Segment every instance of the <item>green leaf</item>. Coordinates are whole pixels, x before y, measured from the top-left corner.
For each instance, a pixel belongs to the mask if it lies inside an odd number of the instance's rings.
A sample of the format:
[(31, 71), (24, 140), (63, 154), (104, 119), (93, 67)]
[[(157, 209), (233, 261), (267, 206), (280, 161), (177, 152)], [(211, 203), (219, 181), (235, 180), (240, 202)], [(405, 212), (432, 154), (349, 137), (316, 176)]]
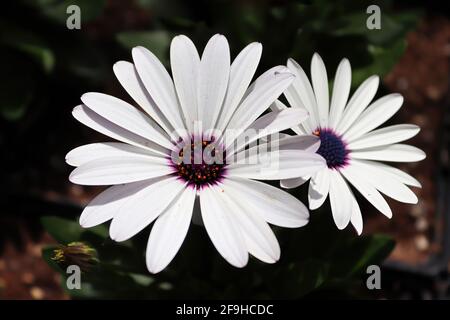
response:
[(320, 287), (324, 283), (328, 276), (328, 271), (329, 267), (328, 264), (319, 260), (311, 259), (309, 260), (295, 263), (291, 263), (278, 270), (279, 274), (275, 279), (274, 284), (277, 291), (273, 293), (276, 298), (293, 299), (299, 298)]
[(381, 264), (388, 256), (395, 246), (395, 241), (391, 238), (385, 235), (370, 235), (372, 236), (356, 237), (348, 240), (347, 243), (342, 245), (339, 250), (335, 253), (333, 262), (333, 275), (334, 275), (340, 278), (356, 276), (365, 271), (366, 266), (373, 264)]
[(365, 12), (350, 13), (338, 19), (338, 24), (342, 26), (331, 30), (331, 34), (338, 36), (359, 35), (365, 35), (371, 44), (378, 45), (387, 45), (398, 40), (399, 39), (404, 37), (404, 35), (414, 27), (419, 19), (420, 15), (418, 12), (411, 11), (409, 12), (401, 13), (394, 15), (387, 13), (381, 13), (381, 29), (368, 29), (366, 23), (368, 16)]
[(53, 70), (55, 63), (55, 57), (53, 52), (44, 40), (40, 36), (29, 30), (23, 29), (21, 27), (5, 22), (0, 22), (0, 44), (7, 46), (27, 55), (34, 61), (40, 65), (44, 72), (49, 73)]
[(383, 47), (372, 45), (368, 45), (368, 51), (371, 57), (372, 61), (370, 64), (364, 67), (353, 70), (352, 77), (352, 82), (354, 86), (361, 83), (370, 76), (375, 74), (381, 76), (381, 77), (387, 74), (394, 66), (402, 56), (406, 48), (406, 42), (404, 39), (400, 39), (392, 45), (388, 47)]
[(33, 73), (28, 69), (29, 65), (27, 62), (11, 55), (2, 54), (0, 58), (0, 68), (2, 71), (0, 74), (0, 115), (10, 121), (15, 121), (21, 118), (25, 113), (34, 96), (35, 88), (34, 80), (32, 77)]
[(88, 229), (83, 229), (77, 222), (64, 218), (52, 216), (46, 216), (41, 218), (41, 222), (47, 232), (57, 241), (62, 244), (67, 244), (71, 242), (77, 241), (81, 241), (86, 234), (90, 234), (98, 236), (104, 238), (106, 238), (108, 234), (106, 227), (103, 225)]
[(134, 47), (139, 46), (145, 47), (154, 53), (165, 65), (168, 61), (168, 52), (172, 36), (169, 32), (165, 31), (136, 31), (134, 32), (124, 32), (117, 34), (117, 41), (126, 49), (130, 50)]
[(17, 44), (17, 48), (28, 54), (36, 61), (41, 65), (45, 72), (50, 73), (48, 72), (52, 71), (55, 63), (55, 58), (53, 53), (51, 49), (42, 46), (29, 43), (23, 43), (21, 44)]
[(369, 265), (374, 264), (378, 264), (385, 260), (393, 250), (395, 246), (395, 241), (391, 237), (384, 235), (373, 235), (361, 241), (364, 245), (364, 253), (360, 257), (351, 270), (349, 274), (356, 274), (362, 271)]

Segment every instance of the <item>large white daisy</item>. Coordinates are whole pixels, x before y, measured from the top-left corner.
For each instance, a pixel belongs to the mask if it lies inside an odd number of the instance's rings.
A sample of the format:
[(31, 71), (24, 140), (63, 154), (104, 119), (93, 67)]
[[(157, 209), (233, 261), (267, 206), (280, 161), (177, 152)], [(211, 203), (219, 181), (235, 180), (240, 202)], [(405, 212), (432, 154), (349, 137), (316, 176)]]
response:
[[(251, 142), (296, 125), (307, 117), (307, 113), (300, 109), (271, 112), (257, 119), (281, 94), (291, 83), (295, 76), (285, 67), (279, 66), (266, 71), (249, 87), (250, 82), (258, 65), (262, 50), (261, 44), (253, 43), (244, 48), (231, 64), (228, 42), (223, 35), (215, 35), (209, 41), (200, 57), (193, 43), (185, 35), (173, 38), (170, 49), (170, 57), (173, 80), (159, 60), (145, 48), (137, 47), (132, 50), (133, 63), (121, 61), (114, 64), (114, 72), (123, 87), (143, 111), (117, 98), (99, 93), (86, 93), (81, 98), (83, 103), (73, 110), (74, 117), (83, 124), (120, 142), (93, 143), (76, 148), (66, 155), (66, 162), (76, 167), (69, 177), (73, 183), (85, 185), (114, 185), (94, 198), (79, 217), (82, 227), (92, 227), (112, 219), (109, 236), (116, 241), (125, 241), (139, 232), (155, 220), (148, 242), (146, 260), (149, 271), (155, 273), (165, 268), (175, 256), (187, 233), (193, 214), (194, 202), (199, 198), (202, 221), (213, 244), (222, 256), (233, 266), (242, 267), (248, 262), (248, 253), (265, 262), (272, 263), (280, 258), (280, 247), (268, 223), (289, 228), (304, 226), (308, 221), (309, 210), (298, 200), (284, 191), (251, 179), (274, 180), (310, 175), (326, 166), (324, 159), (315, 153), (320, 143), (318, 137), (304, 136), (288, 143), (279, 142), (278, 150), (268, 150), (267, 156), (247, 163), (229, 161), (233, 156), (256, 159), (253, 152), (259, 146), (245, 147)], [(249, 139), (241, 139), (245, 134), (244, 130), (253, 132)], [(233, 133), (226, 140), (222, 133), (225, 129)], [(204, 154), (212, 155), (215, 161), (205, 161)], [(270, 168), (274, 157), (278, 166)], [(221, 163), (215, 158), (226, 158)]]
[[(309, 111), (310, 117), (299, 125), (292, 128), (298, 135), (313, 134), (320, 138), (321, 144), (317, 152), (326, 159), (327, 167), (310, 176), (281, 180), (281, 186), (287, 188), (295, 188), (310, 179), (308, 197), (310, 209), (318, 209), (329, 195), (334, 222), (339, 229), (344, 229), (350, 221), (360, 235), (362, 231), (363, 223), (360, 208), (348, 183), (354, 186), (372, 205), (389, 218), (392, 218), (392, 211), (380, 192), (398, 201), (406, 203), (417, 203), (417, 197), (407, 186), (420, 187), (420, 183), (413, 177), (398, 169), (380, 162), (415, 162), (425, 158), (424, 152), (416, 147), (398, 143), (416, 135), (420, 130), (418, 126), (410, 124), (401, 124), (375, 129), (395, 114), (403, 104), (403, 97), (396, 93), (384, 96), (371, 103), (378, 89), (379, 76), (372, 76), (363, 82), (348, 101), (351, 84), (351, 68), (348, 59), (343, 59), (338, 66), (334, 81), (331, 102), (329, 98), (328, 77), (324, 63), (318, 54), (314, 54), (311, 64), (311, 84), (301, 66), (291, 58), (286, 65), (297, 76), (292, 84), (284, 93), (292, 109), (303, 109)], [(286, 106), (279, 102), (273, 105), (272, 110), (287, 110)]]

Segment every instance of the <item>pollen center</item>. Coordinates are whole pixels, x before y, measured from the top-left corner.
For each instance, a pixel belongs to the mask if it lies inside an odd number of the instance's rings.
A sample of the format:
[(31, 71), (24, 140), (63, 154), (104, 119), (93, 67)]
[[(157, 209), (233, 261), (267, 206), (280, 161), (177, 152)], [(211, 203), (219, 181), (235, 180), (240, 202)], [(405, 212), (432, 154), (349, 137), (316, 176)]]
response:
[(325, 159), (328, 167), (336, 169), (344, 167), (348, 162), (348, 155), (349, 153), (345, 143), (340, 136), (331, 129), (325, 128), (321, 128), (316, 130), (315, 130), (313, 134), (318, 136), (321, 142), (320, 147), (317, 152), (320, 155)]
[(174, 152), (175, 154), (175, 158), (172, 154), (172, 162), (175, 169), (176, 169), (175, 174), (192, 186), (199, 188), (199, 189), (218, 182), (222, 179), (226, 170), (224, 162), (224, 156), (223, 147), (216, 143), (214, 138), (206, 139), (198, 139), (192, 138), (190, 143), (182, 142)]

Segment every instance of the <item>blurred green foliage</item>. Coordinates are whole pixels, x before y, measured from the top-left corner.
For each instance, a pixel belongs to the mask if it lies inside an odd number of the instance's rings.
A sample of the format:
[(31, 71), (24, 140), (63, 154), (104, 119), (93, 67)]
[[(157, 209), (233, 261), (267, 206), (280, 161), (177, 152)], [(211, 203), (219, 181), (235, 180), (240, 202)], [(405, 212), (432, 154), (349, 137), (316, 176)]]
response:
[[(83, 128), (72, 123), (70, 110), (77, 104), (82, 93), (95, 90), (110, 91), (114, 80), (110, 66), (119, 59), (131, 59), (130, 48), (137, 45), (148, 47), (169, 67), (168, 55), (171, 38), (177, 34), (187, 34), (200, 49), (214, 33), (222, 33), (229, 39), (233, 57), (249, 42), (258, 41), (263, 44), (263, 55), (257, 74), (277, 64), (284, 64), (289, 56), (294, 58), (308, 71), (312, 53), (319, 52), (326, 63), (330, 81), (340, 60), (346, 56), (352, 62), (354, 87), (372, 74), (385, 75), (403, 54), (406, 44), (405, 35), (417, 25), (420, 12), (410, 9), (394, 8), (394, 1), (376, 0), (381, 9), (382, 30), (367, 30), (366, 25), (366, 8), (375, 1), (323, 0), (299, 1), (154, 0), (118, 1), (94, 0), (17, 0), (5, 3), (0, 16), (0, 116), (5, 127), (0, 133), (0, 141), (3, 150), (15, 150), (8, 163), (12, 174), (3, 181), (13, 181), (23, 170), (19, 160), (59, 148), (56, 158), (42, 157), (39, 172), (53, 172), (46, 165), (51, 162), (65, 177), (69, 169), (64, 166), (64, 153), (77, 143)], [(276, 230), (282, 250), (282, 258), (277, 264), (267, 265), (252, 259), (245, 269), (236, 269), (228, 265), (213, 248), (203, 228), (193, 225), (176, 259), (166, 270), (154, 277), (146, 271), (144, 257), (148, 229), (129, 241), (116, 243), (109, 239), (106, 225), (86, 230), (81, 229), (75, 217), (46, 217), (42, 219), (43, 226), (60, 244), (81, 241), (91, 244), (98, 252), (100, 262), (98, 268), (83, 275), (82, 289), (67, 292), (76, 298), (293, 298), (321, 296), (331, 292), (342, 297), (360, 294), (356, 288), (363, 286), (366, 265), (382, 262), (394, 246), (392, 239), (379, 235), (358, 237), (350, 230), (343, 232), (336, 231), (328, 207), (312, 214), (310, 225), (298, 230)], [(65, 25), (68, 15), (65, 10), (70, 3), (81, 7), (81, 30), (68, 30)], [(63, 288), (66, 274), (50, 257), (55, 247), (49, 247), (42, 253), (48, 263), (63, 275)], [(17, 145), (30, 146), (18, 150)], [(52, 129), (46, 127), (51, 121)]]
[[(350, 232), (344, 232), (336, 230), (327, 213), (323, 212), (314, 215), (310, 224), (300, 230), (276, 230), (282, 249), (282, 257), (280, 261), (272, 265), (262, 263), (253, 258), (244, 269), (237, 269), (229, 265), (214, 249), (202, 227), (192, 226), (180, 251), (173, 262), (160, 274), (152, 275), (146, 270), (144, 257), (147, 232), (143, 232), (138, 236), (126, 242), (116, 243), (108, 238), (107, 228), (103, 226), (90, 229), (82, 229), (76, 221), (55, 217), (46, 217), (41, 220), (46, 229), (58, 242), (65, 244), (75, 241), (82, 241), (91, 245), (97, 250), (100, 263), (98, 268), (82, 275), (81, 290), (67, 290), (67, 293), (76, 298), (112, 298), (135, 299), (158, 298), (177, 298), (230, 299), (234, 298), (281, 299), (295, 299), (307, 296), (321, 295), (330, 291), (343, 297), (349, 297), (358, 293), (351, 290), (365, 285), (366, 266), (383, 261), (394, 247), (393, 241), (387, 237), (379, 235), (356, 237)], [(49, 264), (62, 275), (62, 287), (66, 288), (65, 283), (68, 275), (51, 257), (56, 246), (50, 246), (43, 251), (43, 256)]]
[[(70, 0), (65, 1), (49, 0), (20, 0), (7, 5), (0, 20), (1, 68), (7, 70), (0, 79), (0, 85), (9, 90), (3, 90), (0, 99), (0, 112), (6, 119), (16, 120), (23, 116), (28, 106), (42, 99), (45, 94), (41, 87), (52, 87), (52, 80), (66, 78), (68, 83), (80, 78), (95, 86), (107, 82), (108, 68), (119, 54), (120, 47), (128, 51), (134, 46), (141, 45), (149, 48), (168, 66), (168, 51), (172, 37), (177, 34), (185, 34), (192, 38), (199, 48), (203, 47), (211, 35), (218, 32), (227, 35), (234, 55), (248, 43), (254, 41), (263, 42), (264, 50), (260, 70), (264, 70), (276, 64), (284, 64), (289, 56), (295, 59), (307, 70), (313, 52), (319, 52), (326, 62), (330, 73), (334, 73), (334, 69), (343, 57), (349, 58), (353, 67), (353, 84), (357, 85), (371, 74), (384, 75), (389, 71), (405, 50), (405, 34), (417, 24), (419, 12), (411, 10), (392, 11), (393, 1), (386, 0), (376, 1), (381, 9), (381, 30), (369, 30), (366, 26), (367, 15), (366, 8), (374, 2), (342, 0), (331, 2), (322, 0), (310, 1), (263, 1), (189, 0), (185, 1), (173, 0), (139, 0), (134, 5), (135, 11), (144, 10), (149, 13), (149, 21), (137, 30), (118, 30), (94, 42), (89, 27), (105, 14), (106, 0)], [(68, 16), (67, 5), (78, 5), (81, 10), (81, 30), (68, 30), (65, 26)]]

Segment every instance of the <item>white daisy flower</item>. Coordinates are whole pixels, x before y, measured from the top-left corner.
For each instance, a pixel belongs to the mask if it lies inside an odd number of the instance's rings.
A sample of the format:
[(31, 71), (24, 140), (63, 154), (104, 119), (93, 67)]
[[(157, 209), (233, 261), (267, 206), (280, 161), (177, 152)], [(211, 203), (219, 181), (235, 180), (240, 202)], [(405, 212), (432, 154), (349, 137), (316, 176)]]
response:
[[(311, 116), (299, 125), (292, 128), (298, 135), (313, 134), (320, 137), (321, 145), (317, 152), (326, 159), (327, 167), (311, 176), (282, 180), (280, 185), (285, 188), (295, 188), (310, 179), (308, 197), (310, 210), (318, 209), (329, 195), (334, 222), (339, 229), (343, 229), (351, 222), (358, 234), (362, 234), (363, 224), (360, 208), (348, 184), (349, 182), (357, 190), (377, 209), (389, 218), (392, 218), (392, 211), (380, 192), (387, 196), (404, 203), (417, 203), (417, 197), (407, 186), (421, 187), (420, 183), (413, 177), (398, 169), (379, 162), (415, 162), (425, 158), (424, 152), (416, 147), (398, 143), (416, 135), (421, 130), (418, 126), (410, 124), (394, 125), (378, 129), (376, 128), (393, 116), (403, 104), (403, 97), (396, 93), (387, 95), (371, 102), (375, 95), (379, 84), (379, 76), (372, 76), (363, 82), (348, 101), (351, 84), (351, 68), (348, 59), (343, 59), (337, 69), (330, 103), (327, 72), (324, 64), (319, 54), (314, 54), (311, 64), (312, 86), (301, 66), (291, 58), (286, 65), (297, 77), (284, 94), (293, 109), (306, 109)], [(286, 110), (286, 106), (278, 102), (272, 106), (272, 110)]]
[[(256, 162), (248, 163), (230, 162), (231, 158), (242, 156), (258, 147), (246, 148), (249, 143), (297, 124), (308, 116), (304, 110), (286, 110), (271, 112), (257, 119), (281, 94), (292, 82), (294, 75), (284, 66), (275, 67), (264, 73), (249, 87), (261, 56), (262, 46), (258, 43), (253, 43), (244, 48), (231, 64), (228, 42), (223, 35), (215, 35), (208, 41), (201, 58), (191, 40), (184, 36), (176, 36), (171, 43), (170, 56), (173, 80), (159, 60), (145, 48), (137, 47), (132, 50), (133, 63), (121, 61), (114, 64), (114, 72), (122, 86), (141, 108), (143, 112), (124, 101), (102, 93), (86, 93), (81, 98), (83, 103), (73, 110), (74, 117), (83, 124), (120, 142), (93, 143), (76, 148), (66, 155), (67, 163), (76, 167), (69, 177), (73, 183), (85, 185), (113, 185), (99, 195), (84, 209), (79, 222), (84, 227), (92, 227), (112, 219), (109, 236), (116, 241), (125, 241), (139, 232), (155, 220), (147, 245), (146, 261), (149, 272), (156, 273), (165, 268), (175, 256), (187, 233), (193, 214), (194, 202), (199, 199), (202, 221), (213, 244), (222, 256), (233, 266), (242, 267), (246, 265), (249, 253), (264, 262), (273, 263), (280, 258), (280, 248), (273, 232), (267, 223), (289, 228), (300, 227), (308, 223), (309, 210), (298, 200), (284, 191), (252, 179), (275, 180), (313, 174), (326, 166), (324, 159), (315, 153), (321, 141), (316, 137), (300, 137), (292, 144), (279, 143), (279, 150), (266, 153), (277, 158), (277, 170), (267, 170), (268, 160), (260, 159)], [(243, 131), (251, 129), (257, 133), (250, 138), (242, 141)], [(214, 158), (226, 158), (221, 162), (204, 160), (207, 152)], [(232, 132), (231, 140), (220, 133), (225, 130)]]

